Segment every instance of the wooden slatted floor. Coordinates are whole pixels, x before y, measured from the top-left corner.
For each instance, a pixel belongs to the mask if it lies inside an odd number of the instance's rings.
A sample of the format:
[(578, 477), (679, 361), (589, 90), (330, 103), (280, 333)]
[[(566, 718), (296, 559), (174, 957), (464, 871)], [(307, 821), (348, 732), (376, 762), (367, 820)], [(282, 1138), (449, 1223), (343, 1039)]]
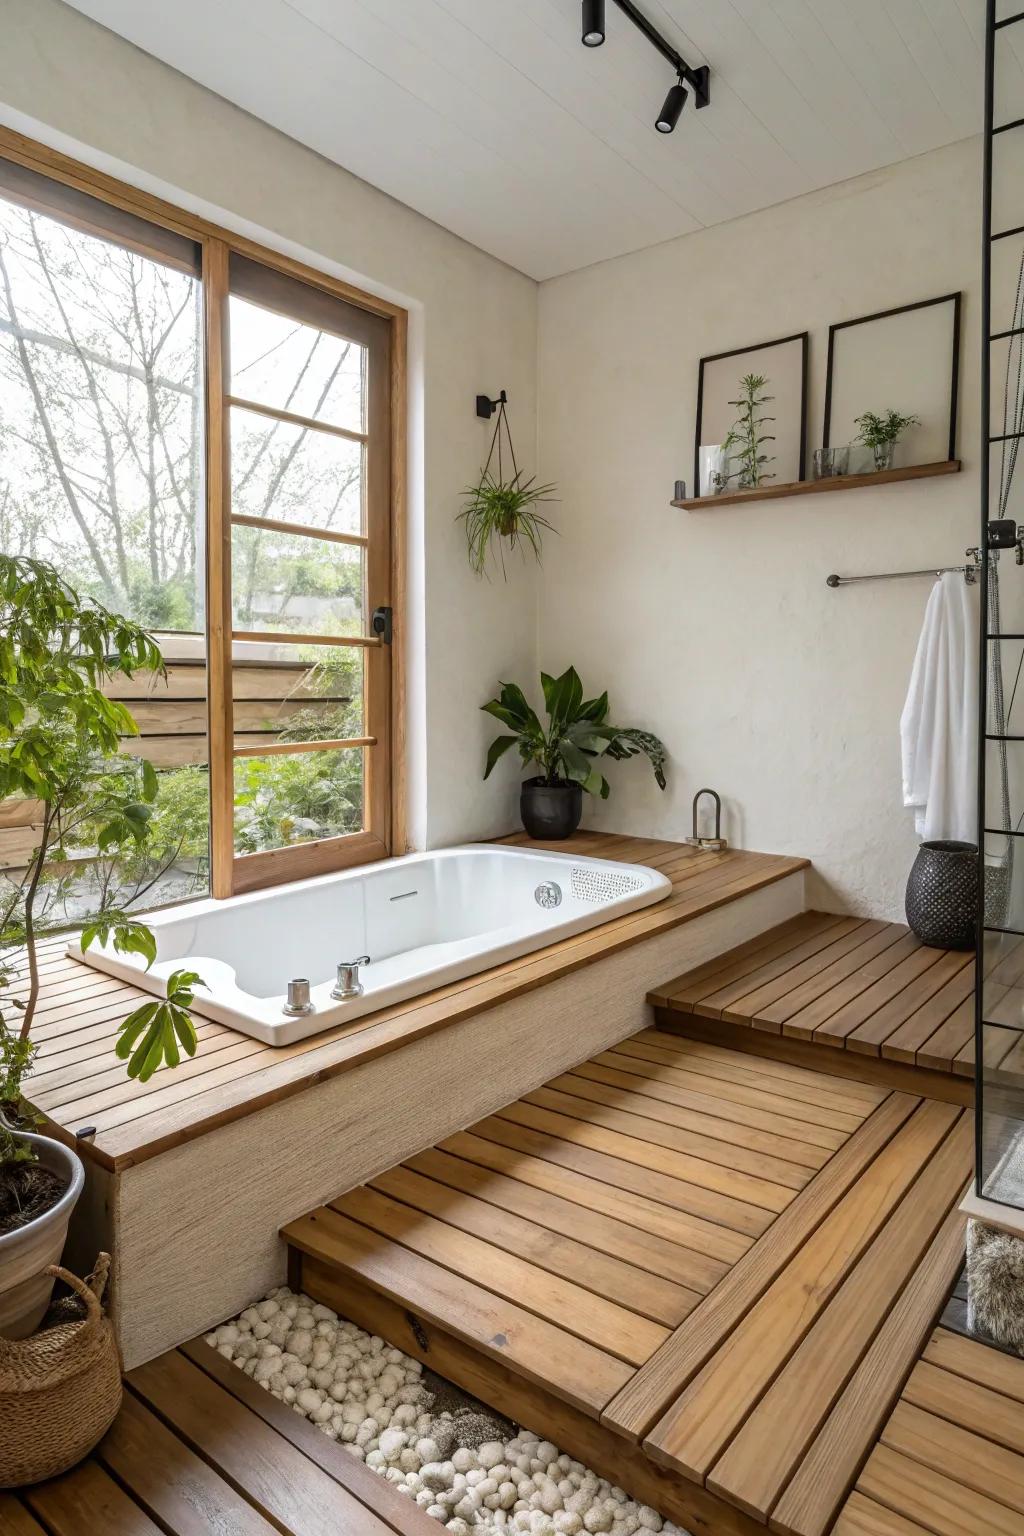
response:
[(835, 1536), (1001, 1536), (1018, 1536), (1024, 1529), (1024, 1361), (938, 1327), (911, 1374), (834, 1527)]
[[(924, 947), (904, 925), (810, 911), (650, 991), (649, 1000), (668, 1020), (693, 1018), (749, 1027), (756, 1031), (967, 1078), (974, 1072), (974, 954)], [(1024, 1069), (1021, 1026), (1024, 1021), (1024, 941), (1005, 935), (989, 954), (985, 1007), (993, 1025), (986, 1046), (990, 1066), (1009, 1071)]]
[[(297, 1259), (292, 1281), (379, 1332), (388, 1325), (372, 1298), (381, 1298), (472, 1348), (472, 1391), (506, 1395), (513, 1377), (540, 1389), (532, 1422), (554, 1438), (605, 1434), (617, 1456), (640, 1458), (668, 1475), (662, 1504), (688, 1482), (735, 1519), (721, 1531), (747, 1530), (795, 1504), (801, 1515), (778, 1527), (799, 1536), (824, 1536), (939, 1312), (962, 1260), (964, 1220), (956, 1209), (972, 1165), (972, 1116), (960, 1107), (647, 1029), (431, 1150), (290, 1224), (283, 1233)], [(580, 1415), (601, 1428), (580, 1430)]]
[(437, 1536), (439, 1526), (412, 1501), (250, 1380), (200, 1339), (129, 1373), (120, 1416), (94, 1453), (70, 1473), (16, 1494), (0, 1494), (0, 1536)]
[(33, 1104), (58, 1128), (73, 1134), (86, 1125), (95, 1128), (83, 1151), (107, 1168), (121, 1170), (504, 1001), (621, 948), (645, 940), (806, 868), (808, 860), (736, 850), (708, 853), (673, 842), (581, 832), (565, 843), (532, 843), (521, 833), (505, 842), (651, 865), (671, 878), (673, 890), (663, 902), (482, 973), (285, 1047), (271, 1047), (211, 1021), (198, 1023), (199, 1049), (196, 1058), (143, 1084), (129, 1081), (112, 1055), (119, 1024), (149, 994), (65, 956), (66, 939), (53, 940), (44, 950), (42, 994), (33, 1031), (39, 1052), (27, 1089)]

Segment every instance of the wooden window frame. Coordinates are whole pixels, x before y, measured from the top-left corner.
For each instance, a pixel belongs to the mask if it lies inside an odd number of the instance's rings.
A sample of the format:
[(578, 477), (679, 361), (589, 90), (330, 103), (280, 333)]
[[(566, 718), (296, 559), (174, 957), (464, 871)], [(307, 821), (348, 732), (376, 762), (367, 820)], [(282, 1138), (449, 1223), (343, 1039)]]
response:
[[(405, 546), (407, 343), (407, 310), (130, 185), (0, 125), (0, 158), (46, 179), (53, 197), (25, 177), (25, 188), (16, 198), (75, 226), (167, 263), (170, 259), (159, 239), (148, 245), (144, 229), (132, 231), (131, 217), (195, 243), (200, 253), (203, 308), (206, 463), (208, 737), (210, 777), (211, 894), (218, 899), (407, 852), (405, 734)], [(369, 494), (379, 502), (371, 518), (375, 537), (326, 533), (326, 537), (368, 548), (367, 607), (377, 606), (382, 593), (395, 614), (393, 643), (386, 650), (377, 636), (340, 637), (232, 631), (230, 471), (227, 423), (231, 404), (227, 354), (230, 257), (243, 258), (361, 312), (379, 329), (381, 320), (387, 325), (387, 367), (371, 375), (371, 417), (387, 419), (387, 431), (369, 433)], [(234, 854), (234, 757), (337, 748), (338, 742), (279, 744), (269, 748), (234, 747), (232, 713), (232, 645), (239, 638), (311, 644), (356, 644), (364, 647), (370, 674), (366, 735), (346, 744), (371, 749), (364, 753), (366, 830), (241, 856)], [(82, 193), (129, 219), (92, 225)], [(238, 522), (302, 533), (299, 525), (238, 517)], [(266, 408), (277, 419), (289, 414)], [(363, 436), (336, 428), (343, 437)], [(60, 188), (69, 189), (64, 208)]]

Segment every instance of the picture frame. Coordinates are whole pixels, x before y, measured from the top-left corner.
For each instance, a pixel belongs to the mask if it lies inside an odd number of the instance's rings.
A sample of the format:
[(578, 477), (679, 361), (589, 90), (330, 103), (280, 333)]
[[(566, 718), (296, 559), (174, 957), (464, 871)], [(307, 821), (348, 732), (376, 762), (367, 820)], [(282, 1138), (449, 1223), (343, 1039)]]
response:
[[(920, 416), (922, 427), (911, 430), (918, 443), (916, 464), (956, 459), (962, 293), (957, 291), (834, 323), (829, 328), (826, 368), (822, 446), (829, 449), (834, 434), (839, 442), (853, 441), (854, 416), (870, 409), (893, 408)], [(858, 344), (847, 348), (845, 379), (842, 370), (843, 341), (848, 339)], [(930, 412), (927, 391), (931, 392), (932, 408)]]
[[(735, 409), (727, 403), (736, 394), (740, 377), (755, 370), (767, 375), (770, 392), (776, 395), (771, 412), (776, 418), (776, 467), (772, 471), (773, 484), (804, 480), (806, 471), (809, 332), (805, 331), (701, 357), (698, 368), (693, 481), (697, 498), (706, 494), (701, 485), (701, 448), (706, 436), (709, 443), (721, 441), (735, 417)], [(771, 359), (755, 355), (776, 352), (776, 368), (772, 370)], [(787, 423), (784, 435), (778, 431), (780, 421)]]

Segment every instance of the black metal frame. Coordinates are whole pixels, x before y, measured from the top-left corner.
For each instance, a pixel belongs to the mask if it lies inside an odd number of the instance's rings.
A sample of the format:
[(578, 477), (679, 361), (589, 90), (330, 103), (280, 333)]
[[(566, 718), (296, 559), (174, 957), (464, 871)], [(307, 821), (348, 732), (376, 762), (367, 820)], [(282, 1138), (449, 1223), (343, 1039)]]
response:
[(699, 362), (695, 430), (694, 461), (694, 478), (695, 496), (700, 497), (702, 493), (700, 483), (700, 454), (704, 388), (705, 365), (753, 352), (799, 342), (802, 350), (801, 363), (800, 440), (798, 480), (803, 481), (806, 474), (807, 420), (807, 396), (809, 361), (809, 331), (802, 332), (748, 346), (743, 346), (700, 358)]
[(827, 449), (830, 445), (830, 432), (836, 333), (842, 330), (887, 319), (910, 312), (945, 304), (953, 304), (953, 316), (950, 405), (947, 460), (953, 460), (957, 457), (956, 450), (959, 380), (960, 338), (962, 292), (955, 292), (915, 302), (833, 324), (829, 328), (827, 353), (825, 395), (822, 446)]
[[(1002, 544), (991, 516), (991, 445), (1002, 437), (991, 433), (991, 368), (992, 316), (991, 260), (993, 241), (1024, 232), (1024, 225), (992, 233), (992, 193), (994, 126), (994, 90), (996, 34), (1005, 27), (1024, 22), (1024, 11), (996, 20), (996, 0), (986, 0), (986, 26), (984, 69), (983, 196), (982, 217), (982, 319), (980, 399), (983, 428), (980, 474), (981, 491), (979, 544), (981, 564), (980, 607), (978, 755), (978, 830), (980, 899), (978, 905), (975, 982), (975, 1190), (980, 1196), (984, 1147), (985, 1029), (984, 1006), (984, 948), (986, 931), (1014, 933), (1018, 930), (988, 926), (985, 919), (986, 743), (993, 738), (988, 731), (988, 665), (990, 634), (988, 587), (992, 550)], [(1006, 633), (994, 638), (1011, 639)]]

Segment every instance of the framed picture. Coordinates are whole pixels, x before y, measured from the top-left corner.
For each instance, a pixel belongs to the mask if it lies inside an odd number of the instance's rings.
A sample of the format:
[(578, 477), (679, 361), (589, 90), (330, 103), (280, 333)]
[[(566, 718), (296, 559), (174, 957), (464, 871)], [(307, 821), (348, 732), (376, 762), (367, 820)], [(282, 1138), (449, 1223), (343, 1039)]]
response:
[(738, 410), (734, 402), (739, 398), (742, 377), (753, 372), (766, 377), (765, 393), (772, 397), (764, 413), (775, 418), (769, 429), (776, 440), (766, 446), (774, 461), (765, 466), (764, 478), (774, 485), (804, 480), (806, 451), (806, 406), (808, 359), (808, 331), (798, 334), (701, 358), (699, 363), (695, 438), (694, 481), (697, 496), (709, 495), (710, 487), (701, 484), (701, 448), (721, 444), (737, 420)]
[(959, 291), (831, 325), (829, 330), (822, 446), (852, 444), (850, 473), (872, 469), (871, 450), (854, 444), (859, 432), (855, 419), (869, 410), (881, 414), (891, 409), (920, 419), (900, 440), (900, 464), (906, 466), (956, 459), (961, 296)]

